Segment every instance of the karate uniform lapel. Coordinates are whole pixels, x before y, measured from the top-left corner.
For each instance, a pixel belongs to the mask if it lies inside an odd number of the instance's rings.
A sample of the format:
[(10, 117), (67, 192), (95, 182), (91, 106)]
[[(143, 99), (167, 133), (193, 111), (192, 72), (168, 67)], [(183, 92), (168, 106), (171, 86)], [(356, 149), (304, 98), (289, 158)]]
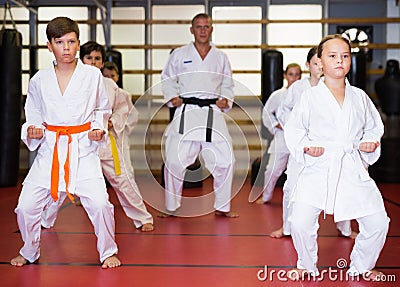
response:
[(326, 147), (326, 152), (329, 153), (330, 161), (328, 172), (328, 184), (325, 208), (325, 212), (329, 214), (333, 214), (335, 207), (337, 188), (341, 170), (342, 161), (345, 151), (345, 147), (347, 146), (349, 117), (350, 102), (349, 98), (351, 97), (348, 93), (347, 87), (345, 93), (345, 98), (341, 107), (324, 83), (324, 88), (326, 89), (326, 93), (322, 93), (328, 98), (327, 101), (334, 125), (335, 129), (332, 131), (334, 134), (332, 143), (328, 143), (332, 146)]

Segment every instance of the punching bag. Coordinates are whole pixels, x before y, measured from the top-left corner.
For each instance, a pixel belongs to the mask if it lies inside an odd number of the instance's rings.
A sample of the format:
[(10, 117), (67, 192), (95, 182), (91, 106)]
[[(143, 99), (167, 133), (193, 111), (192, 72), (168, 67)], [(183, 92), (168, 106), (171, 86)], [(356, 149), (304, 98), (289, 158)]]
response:
[(22, 71), (21, 67), (22, 47), (22, 35), (16, 29), (7, 29), (3, 28), (0, 32), (0, 54), (2, 58), (2, 62), (0, 66), (0, 121), (2, 128), (0, 135), (0, 187), (11, 186), (15, 186), (18, 180), (19, 166), (20, 137), (21, 125), (21, 107), (22, 85)]
[(358, 52), (356, 53), (352, 53), (351, 58), (352, 61), (350, 70), (347, 76), (350, 83), (350, 84), (361, 89), (366, 90), (367, 76), (366, 69), (367, 71), (367, 57), (366, 53), (362, 52)]
[(280, 89), (283, 85), (283, 81), (284, 77), (283, 76), (284, 72), (283, 63), (283, 54), (276, 50), (265, 50), (262, 54), (262, 65), (261, 86), (262, 102), (264, 106), (271, 93), (278, 89)]
[[(261, 89), (262, 103), (264, 106), (271, 93), (283, 86), (283, 75), (284, 71), (283, 66), (283, 54), (276, 50), (265, 50), (262, 54), (262, 60)], [(262, 122), (261, 131), (262, 137), (270, 141), (272, 138), (272, 136)]]
[[(262, 52), (262, 56), (261, 93), (261, 98), (263, 106), (264, 106), (271, 93), (283, 86), (283, 76), (284, 72), (283, 63), (283, 54), (276, 50), (266, 50)], [(256, 158), (253, 162), (251, 168), (251, 185), (260, 186), (264, 185), (264, 173), (269, 159), (269, 155), (266, 151), (261, 158)], [(261, 135), (265, 140), (269, 142), (272, 140), (273, 136), (264, 125), (261, 121)]]
[(385, 137), (381, 139), (381, 155), (377, 162), (369, 167), (368, 170), (370, 175), (376, 182), (381, 183), (400, 183), (400, 149), (399, 151), (400, 138), (385, 138)]
[(386, 69), (384, 75), (380, 78), (376, 80), (375, 85), (375, 90), (380, 103), (381, 108), (384, 113), (388, 116), (396, 115), (400, 115), (400, 74), (399, 61), (392, 59), (387, 61), (386, 65)]
[(393, 59), (387, 61), (386, 68), (384, 75), (375, 82), (375, 88), (382, 110), (386, 114), (385, 127), (385, 135), (381, 140), (381, 155), (378, 161), (373, 165), (369, 167), (370, 175), (375, 181), (379, 182), (400, 183), (400, 152), (399, 148), (400, 144), (400, 75), (399, 62)]
[(107, 50), (106, 53), (106, 60), (110, 62), (114, 62), (117, 66), (119, 71), (120, 77), (119, 75), (119, 80), (117, 81), (117, 85), (121, 88), (123, 88), (122, 63), (122, 56), (121, 52), (114, 50)]

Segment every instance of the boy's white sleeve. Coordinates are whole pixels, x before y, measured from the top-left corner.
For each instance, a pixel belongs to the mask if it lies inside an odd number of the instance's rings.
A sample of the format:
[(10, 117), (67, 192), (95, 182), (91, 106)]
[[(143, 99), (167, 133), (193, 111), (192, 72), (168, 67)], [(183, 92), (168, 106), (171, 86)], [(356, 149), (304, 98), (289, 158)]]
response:
[(30, 126), (34, 126), (38, 128), (45, 130), (43, 123), (44, 121), (42, 115), (43, 115), (40, 97), (40, 87), (38, 87), (38, 76), (34, 76), (29, 83), (28, 88), (27, 97), (25, 105), (25, 112), (26, 122), (22, 125), (21, 132), (21, 139), (26, 145), (30, 151), (35, 151), (44, 140), (45, 135), (40, 139), (32, 139), (28, 138), (28, 134), (27, 129)]

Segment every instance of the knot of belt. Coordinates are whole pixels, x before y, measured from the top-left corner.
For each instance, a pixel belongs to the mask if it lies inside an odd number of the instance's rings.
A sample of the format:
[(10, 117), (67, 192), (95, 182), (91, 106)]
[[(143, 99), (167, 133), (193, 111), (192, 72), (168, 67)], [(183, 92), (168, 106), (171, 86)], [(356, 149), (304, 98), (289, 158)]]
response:
[[(369, 175), (367, 171), (362, 162), (361, 157), (358, 151), (356, 146), (352, 143), (347, 143), (343, 145), (337, 145), (334, 143), (327, 143), (321, 146), (325, 146), (327, 151), (331, 151), (334, 153), (331, 159), (329, 170), (328, 179), (327, 194), (325, 206), (324, 219), (326, 210), (332, 212), (334, 207), (334, 203), (336, 199), (336, 190), (338, 183), (341, 171), (343, 159), (346, 154), (354, 154), (355, 165), (358, 175), (362, 181), (366, 181), (370, 179)], [(328, 206), (328, 202), (331, 202), (331, 206)]]
[(212, 129), (213, 119), (213, 109), (211, 106), (212, 104), (216, 104), (217, 98), (211, 99), (201, 99), (194, 97), (180, 97), (183, 101), (184, 107), (183, 105), (181, 116), (179, 129), (179, 133), (182, 134), (184, 133), (184, 114), (186, 106), (186, 104), (196, 105), (202, 107), (208, 106), (209, 108), (207, 121), (206, 134), (206, 140), (207, 142), (211, 142)]
[(58, 148), (58, 140), (61, 135), (68, 136), (68, 146), (66, 160), (64, 166), (64, 178), (66, 187), (66, 191), (67, 195), (72, 202), (74, 202), (74, 197), (70, 194), (68, 190), (69, 180), (69, 167), (70, 145), (71, 141), (72, 143), (72, 138), (71, 134), (79, 133), (90, 130), (91, 123), (89, 122), (82, 125), (72, 126), (61, 126), (45, 125), (47, 130), (52, 131), (56, 133), (56, 138), (54, 146), (51, 174), (50, 192), (54, 202), (58, 200), (59, 171)]
[(345, 154), (349, 154), (353, 152), (354, 148), (353, 144), (350, 143), (343, 146), (343, 151)]

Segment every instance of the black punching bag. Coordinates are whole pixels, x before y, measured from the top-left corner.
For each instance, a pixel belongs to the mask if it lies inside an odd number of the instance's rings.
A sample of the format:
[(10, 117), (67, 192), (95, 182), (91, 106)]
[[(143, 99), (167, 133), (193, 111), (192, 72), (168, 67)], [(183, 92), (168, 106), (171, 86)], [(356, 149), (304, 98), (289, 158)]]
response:
[(0, 122), (2, 127), (0, 134), (0, 187), (10, 186), (14, 186), (18, 183), (19, 163), (20, 139), (21, 123), (21, 111), (22, 79), (21, 61), (22, 53), (22, 35), (16, 29), (7, 29), (3, 28), (0, 32), (0, 53), (2, 60), (0, 67)]
[(400, 144), (400, 76), (399, 61), (391, 59), (387, 61), (386, 68), (384, 76), (378, 79), (375, 83), (375, 88), (382, 110), (386, 114), (385, 129), (385, 135), (381, 140), (381, 155), (378, 161), (373, 165), (369, 167), (370, 175), (375, 181), (379, 182), (400, 183), (400, 152), (399, 148)]
[[(262, 54), (262, 62), (261, 87), (261, 91), (262, 101), (263, 107), (271, 94), (271, 93), (279, 89), (283, 86), (283, 75), (284, 71), (283, 66), (283, 54), (276, 50), (265, 50)], [(251, 168), (251, 185), (259, 186), (263, 186), (264, 182), (264, 173), (269, 159), (269, 155), (266, 151), (261, 158), (256, 158), (253, 162)], [(271, 142), (273, 136), (264, 125), (261, 121), (261, 135), (266, 141)]]
[(400, 74), (399, 61), (392, 59), (387, 61), (386, 65), (386, 69), (384, 75), (380, 78), (376, 80), (375, 85), (375, 90), (377, 94), (380, 104), (382, 111), (388, 116), (396, 115), (400, 115)]
[[(274, 50), (265, 50), (262, 54), (262, 62), (261, 89), (262, 103), (264, 106), (271, 93), (279, 89), (283, 86), (283, 82), (284, 78), (283, 76), (284, 72), (283, 63), (283, 55), (280, 51)], [(272, 136), (263, 124), (261, 131), (263, 138), (268, 140), (272, 140)]]
[(262, 75), (261, 80), (262, 80), (261, 84), (262, 102), (264, 106), (271, 93), (278, 89), (280, 89), (283, 85), (283, 75), (284, 71), (283, 64), (283, 54), (276, 50), (265, 50), (262, 54)]
[[(276, 50), (265, 50), (262, 54), (262, 61), (261, 90), (262, 102), (264, 106), (271, 93), (283, 86), (283, 75), (284, 71), (283, 66), (283, 54)], [(263, 122), (261, 128), (261, 133), (262, 137), (268, 140), (272, 140), (272, 136), (264, 125)]]
[(367, 72), (367, 55), (363, 52), (355, 52), (357, 53), (352, 53), (351, 58), (352, 61), (350, 70), (348, 74), (347, 75), (349, 81), (351, 85), (357, 87), (361, 89), (366, 90), (367, 75), (366, 70)]
[(122, 63), (122, 56), (121, 52), (114, 50), (107, 50), (106, 53), (106, 60), (110, 62), (114, 62), (117, 66), (119, 71), (119, 80), (117, 81), (117, 85), (121, 88), (123, 88)]

